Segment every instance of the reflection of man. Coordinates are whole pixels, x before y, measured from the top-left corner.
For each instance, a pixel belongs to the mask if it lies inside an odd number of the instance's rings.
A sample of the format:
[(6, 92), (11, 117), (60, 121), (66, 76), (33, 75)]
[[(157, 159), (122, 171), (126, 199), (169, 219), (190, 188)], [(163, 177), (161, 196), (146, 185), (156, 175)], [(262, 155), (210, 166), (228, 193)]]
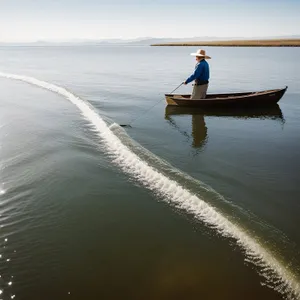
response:
[[(195, 148), (199, 148), (203, 147), (206, 143), (208, 138), (207, 135), (207, 129), (204, 115), (200, 112), (195, 112), (195, 108), (184, 107), (172, 106), (166, 106), (165, 115), (165, 119), (169, 122), (171, 126), (184, 136), (188, 138), (190, 142), (192, 138), (192, 142), (191, 146)], [(170, 116), (175, 116), (178, 115), (185, 115), (188, 120), (191, 120), (191, 134), (188, 129), (187, 131), (181, 129), (176, 123), (176, 121)]]
[(197, 63), (195, 67), (194, 73), (184, 82), (185, 85), (193, 81), (195, 81), (193, 91), (191, 97), (191, 99), (204, 99), (206, 96), (207, 91), (209, 82), (209, 65), (205, 59), (209, 59), (212, 57), (207, 56), (204, 50), (199, 49), (196, 53), (191, 53), (191, 55), (196, 56), (196, 59)]
[(193, 147), (197, 148), (205, 145), (207, 136), (207, 129), (203, 115), (192, 115), (192, 125)]

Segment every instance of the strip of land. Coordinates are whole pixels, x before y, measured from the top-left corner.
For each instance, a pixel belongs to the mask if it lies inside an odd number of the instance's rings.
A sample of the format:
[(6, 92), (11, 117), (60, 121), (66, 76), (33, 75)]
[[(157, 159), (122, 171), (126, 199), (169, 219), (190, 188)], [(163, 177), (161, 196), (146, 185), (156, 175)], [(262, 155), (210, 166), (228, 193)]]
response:
[(179, 42), (165, 43), (153, 44), (150, 46), (207, 46), (230, 47), (300, 47), (300, 39), (271, 39), (269, 40), (238, 40), (216, 41), (204, 41), (194, 42), (196, 41), (190, 42)]

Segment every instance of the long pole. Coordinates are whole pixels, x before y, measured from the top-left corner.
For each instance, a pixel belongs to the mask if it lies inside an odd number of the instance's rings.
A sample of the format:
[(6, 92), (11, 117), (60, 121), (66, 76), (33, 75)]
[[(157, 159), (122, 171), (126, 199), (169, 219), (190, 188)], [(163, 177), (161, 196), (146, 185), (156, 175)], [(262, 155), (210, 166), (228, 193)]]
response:
[[(161, 98), (160, 100), (147, 110), (141, 115), (140, 115), (135, 119), (130, 122), (130, 124), (123, 124), (119, 126), (123, 127), (131, 127), (131, 124), (138, 119), (147, 112), (148, 112), (160, 102), (163, 100)], [(179, 86), (170, 93), (171, 94), (184, 84), (184, 82), (182, 82)]]
[(181, 84), (170, 93), (171, 94), (176, 91), (179, 87), (180, 87), (185, 83), (182, 82)]

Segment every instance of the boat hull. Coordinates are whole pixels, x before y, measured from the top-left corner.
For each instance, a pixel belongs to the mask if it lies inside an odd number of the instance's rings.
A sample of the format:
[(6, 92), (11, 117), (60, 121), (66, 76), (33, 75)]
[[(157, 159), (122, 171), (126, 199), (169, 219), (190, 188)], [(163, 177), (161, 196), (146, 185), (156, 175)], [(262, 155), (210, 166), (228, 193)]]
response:
[(190, 99), (190, 95), (183, 95), (165, 94), (166, 101), (168, 105), (179, 106), (196, 106), (200, 107), (217, 106), (263, 106), (267, 105), (276, 104), (282, 97), (288, 88), (286, 87), (282, 89), (269, 90), (257, 92), (242, 93), (222, 94), (208, 94), (206, 98), (198, 100)]

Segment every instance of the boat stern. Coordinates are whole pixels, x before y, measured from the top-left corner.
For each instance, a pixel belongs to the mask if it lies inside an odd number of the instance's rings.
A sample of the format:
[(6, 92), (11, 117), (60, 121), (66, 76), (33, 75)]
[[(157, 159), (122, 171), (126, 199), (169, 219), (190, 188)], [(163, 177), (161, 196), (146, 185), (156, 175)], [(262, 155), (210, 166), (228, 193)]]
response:
[(177, 104), (172, 98), (175, 96), (172, 94), (165, 94), (165, 98), (168, 105), (173, 105), (177, 106)]

